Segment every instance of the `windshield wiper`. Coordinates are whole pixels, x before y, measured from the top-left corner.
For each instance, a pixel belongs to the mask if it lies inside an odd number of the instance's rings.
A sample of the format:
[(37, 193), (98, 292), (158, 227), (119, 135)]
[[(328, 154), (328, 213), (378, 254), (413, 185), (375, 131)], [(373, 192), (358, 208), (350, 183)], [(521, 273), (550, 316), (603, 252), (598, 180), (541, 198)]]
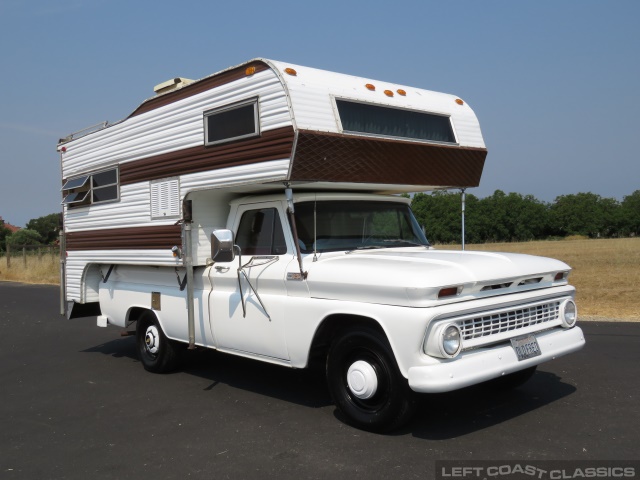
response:
[(402, 239), (383, 239), (382, 242), (388, 243), (392, 242), (397, 243), (407, 244), (411, 246), (428, 246), (421, 244)]
[[(357, 250), (378, 249), (383, 249), (396, 247), (411, 246), (419, 246), (427, 248), (431, 245), (427, 244), (421, 244), (401, 239), (380, 239), (384, 243), (389, 243), (393, 242), (394, 245), (364, 245), (356, 247), (345, 252), (350, 253)], [(398, 243), (403, 245), (396, 245)]]

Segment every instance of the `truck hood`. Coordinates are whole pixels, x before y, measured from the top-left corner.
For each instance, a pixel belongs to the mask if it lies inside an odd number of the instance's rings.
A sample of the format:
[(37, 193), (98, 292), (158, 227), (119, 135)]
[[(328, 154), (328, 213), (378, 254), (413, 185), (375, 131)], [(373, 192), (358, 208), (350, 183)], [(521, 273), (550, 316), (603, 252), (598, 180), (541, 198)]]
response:
[[(521, 254), (465, 251), (428, 250), (421, 247), (322, 253), (314, 263), (310, 255), (305, 258), (304, 266), (308, 273), (308, 286), (311, 297), (330, 299), (416, 307), (424, 307), (565, 284), (567, 279), (555, 281), (556, 273), (569, 271), (571, 267), (560, 261), (548, 258)], [(438, 299), (439, 290), (446, 287), (459, 287), (459, 293), (442, 299)]]

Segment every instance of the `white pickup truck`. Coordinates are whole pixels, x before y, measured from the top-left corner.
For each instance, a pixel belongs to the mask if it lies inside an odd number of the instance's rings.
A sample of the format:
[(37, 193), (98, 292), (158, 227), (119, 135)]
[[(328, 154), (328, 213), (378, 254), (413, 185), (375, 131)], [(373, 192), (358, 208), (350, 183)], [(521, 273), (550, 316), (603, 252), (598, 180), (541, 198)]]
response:
[(476, 115), (466, 102), (453, 95), (264, 59), (255, 59), (196, 81), (178, 77), (156, 86), (154, 95), (120, 122), (99, 124), (59, 140), (62, 178), (63, 231), (61, 237), (61, 312), (69, 318), (95, 315), (99, 326), (113, 325), (135, 330), (140, 357), (146, 370), (159, 373), (175, 367), (179, 349), (210, 348), (292, 368), (303, 368), (319, 363), (325, 367), (330, 394), (349, 421), (360, 428), (379, 431), (394, 429), (409, 418), (414, 408), (415, 393), (444, 392), (498, 378), (505, 385), (516, 385), (530, 377), (538, 364), (581, 348), (585, 340), (578, 326), (574, 290), (567, 281), (570, 268), (560, 261), (523, 255), (432, 249), (402, 194), (445, 188), (467, 188), (479, 185), (487, 153)]
[[(297, 368), (307, 367), (312, 358), (324, 360), (329, 388), (336, 405), (357, 427), (382, 431), (400, 425), (412, 414), (415, 392), (445, 392), (497, 378), (516, 385), (529, 378), (538, 364), (579, 349), (585, 343), (581, 329), (577, 327), (573, 288), (566, 283), (570, 268), (558, 260), (515, 254), (437, 250), (430, 246), (408, 205), (409, 200), (398, 196), (328, 193), (306, 193), (296, 196), (294, 207), (298, 241), (289, 226), (288, 206), (284, 195), (256, 196), (232, 201), (227, 230), (214, 230), (210, 265), (196, 268), (194, 297), (202, 346)], [(120, 266), (100, 288), (100, 305), (105, 322), (122, 324), (136, 315), (138, 350), (145, 369), (158, 373), (174, 368), (178, 343), (187, 339), (184, 298), (172, 269)], [(148, 310), (148, 298), (155, 297), (156, 306)], [(300, 249), (302, 262), (297, 261), (296, 242)]]

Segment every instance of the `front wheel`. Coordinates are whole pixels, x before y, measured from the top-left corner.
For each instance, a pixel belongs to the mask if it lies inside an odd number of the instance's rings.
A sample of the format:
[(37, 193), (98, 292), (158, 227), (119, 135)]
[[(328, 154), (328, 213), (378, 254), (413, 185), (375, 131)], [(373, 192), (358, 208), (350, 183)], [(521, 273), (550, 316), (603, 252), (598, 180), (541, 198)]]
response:
[(138, 355), (145, 369), (145, 370), (155, 373), (164, 373), (175, 369), (177, 362), (177, 353), (174, 345), (164, 334), (161, 327), (153, 313), (146, 313), (137, 321), (136, 334), (136, 339)]
[(409, 387), (407, 381), (400, 373), (393, 353), (386, 337), (378, 331), (367, 328), (348, 330), (333, 342), (327, 360), (327, 379), (330, 392), (336, 405), (354, 426), (366, 430), (380, 432), (388, 431), (399, 427), (409, 420), (415, 408), (415, 394)]

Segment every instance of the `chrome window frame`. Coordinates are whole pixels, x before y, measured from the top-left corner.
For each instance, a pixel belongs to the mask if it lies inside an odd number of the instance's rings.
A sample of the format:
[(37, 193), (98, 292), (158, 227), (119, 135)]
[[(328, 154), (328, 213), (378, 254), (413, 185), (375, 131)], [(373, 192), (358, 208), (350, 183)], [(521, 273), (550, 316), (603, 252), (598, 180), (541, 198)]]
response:
[[(259, 97), (252, 97), (252, 98), (208, 110), (203, 112), (204, 142), (204, 146), (211, 146), (239, 140), (244, 139), (258, 137), (261, 135), (260, 118)], [(249, 105), (253, 105), (254, 119), (254, 132), (233, 137), (226, 138), (210, 142), (208, 141), (209, 135), (209, 127), (208, 118), (215, 115), (243, 107)]]

